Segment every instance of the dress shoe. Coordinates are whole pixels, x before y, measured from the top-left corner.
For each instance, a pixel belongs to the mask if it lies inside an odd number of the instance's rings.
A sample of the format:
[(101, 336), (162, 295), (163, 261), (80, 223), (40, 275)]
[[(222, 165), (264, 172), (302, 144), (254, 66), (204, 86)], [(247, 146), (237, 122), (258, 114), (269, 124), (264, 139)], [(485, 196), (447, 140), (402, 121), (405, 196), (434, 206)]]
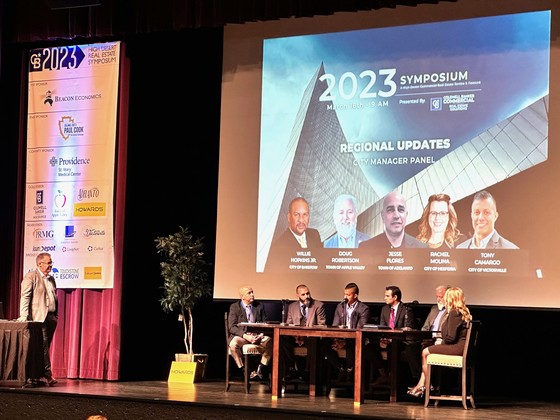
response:
[(253, 380), (261, 380), (263, 379), (263, 375), (258, 371), (252, 371), (250, 374), (250, 379)]
[(58, 383), (58, 381), (54, 378), (51, 376), (49, 377), (45, 377), (41, 378), (41, 382), (47, 386), (52, 386)]
[(41, 382), (36, 379), (27, 379), (26, 383), (23, 386), (23, 388), (34, 388), (38, 386), (39, 386), (40, 383)]

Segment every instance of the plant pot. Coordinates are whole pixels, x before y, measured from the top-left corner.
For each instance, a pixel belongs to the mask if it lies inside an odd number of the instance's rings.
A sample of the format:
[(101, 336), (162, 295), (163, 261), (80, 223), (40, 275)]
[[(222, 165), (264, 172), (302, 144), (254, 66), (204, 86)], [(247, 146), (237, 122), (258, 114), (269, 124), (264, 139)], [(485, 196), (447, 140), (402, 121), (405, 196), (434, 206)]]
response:
[(194, 382), (199, 382), (203, 380), (205, 375), (205, 370), (208, 358), (208, 354), (195, 354), (179, 353), (175, 353), (175, 361), (180, 362), (197, 362), (195, 374)]

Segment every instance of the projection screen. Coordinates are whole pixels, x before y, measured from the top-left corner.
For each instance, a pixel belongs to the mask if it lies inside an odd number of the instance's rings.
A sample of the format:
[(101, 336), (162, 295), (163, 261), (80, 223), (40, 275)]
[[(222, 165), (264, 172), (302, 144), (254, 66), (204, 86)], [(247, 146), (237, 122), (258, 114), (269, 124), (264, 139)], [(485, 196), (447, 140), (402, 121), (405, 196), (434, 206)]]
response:
[[(293, 299), (296, 285), (306, 283), (318, 300), (339, 301), (346, 283), (358, 283), (361, 301), (382, 302), (385, 285), (400, 285), (404, 301), (432, 302), (434, 286), (446, 283), (464, 288), (470, 304), (515, 307), (557, 307), (560, 300), (560, 267), (552, 237), (560, 226), (558, 218), (544, 213), (558, 207), (558, 122), (548, 114), (558, 94), (558, 6), (550, 2), (507, 2), (461, 1), (451, 4), (432, 5), (227, 26), (224, 35), (219, 193), (214, 298), (235, 300), (240, 285), (253, 285), (258, 299)], [(301, 196), (308, 202), (307, 248), (280, 246), (295, 238), (289, 231), (289, 202)], [(445, 246), (430, 247), (422, 225), (452, 218), (461, 234)], [(388, 240), (394, 227), (403, 228), (408, 238), (398, 246)], [(337, 198), (354, 197), (352, 223)], [(456, 215), (447, 207), (429, 207), (434, 194), (446, 198)], [(342, 244), (344, 231), (354, 232), (352, 242)], [(399, 205), (390, 204), (396, 195)]]

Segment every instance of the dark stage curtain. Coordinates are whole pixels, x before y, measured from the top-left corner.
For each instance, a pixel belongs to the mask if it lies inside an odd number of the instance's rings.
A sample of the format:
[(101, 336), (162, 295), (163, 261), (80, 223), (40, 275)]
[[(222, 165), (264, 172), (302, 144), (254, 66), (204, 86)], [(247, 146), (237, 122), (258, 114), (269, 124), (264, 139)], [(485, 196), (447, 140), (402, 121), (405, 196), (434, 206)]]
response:
[(229, 24), (271, 20), (294, 17), (309, 17), (317, 15), (328, 15), (338, 12), (351, 12), (403, 6), (414, 6), (425, 3), (437, 4), (441, 1), (457, 1), (455, 0), (157, 0), (90, 0), (19, 0), (5, 4), (6, 16), (11, 16), (11, 33), (5, 34), (11, 42), (32, 42), (59, 39), (72, 39), (78, 37), (116, 37), (127, 35), (188, 29), (219, 27)]

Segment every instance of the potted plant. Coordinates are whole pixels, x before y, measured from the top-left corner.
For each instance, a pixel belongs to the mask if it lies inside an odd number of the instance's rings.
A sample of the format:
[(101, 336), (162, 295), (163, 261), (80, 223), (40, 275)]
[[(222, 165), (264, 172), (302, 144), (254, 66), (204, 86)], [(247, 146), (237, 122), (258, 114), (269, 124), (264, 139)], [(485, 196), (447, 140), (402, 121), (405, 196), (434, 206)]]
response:
[(168, 236), (160, 236), (155, 239), (157, 252), (163, 256), (164, 260), (160, 263), (162, 276), (164, 280), (163, 291), (163, 296), (160, 300), (163, 310), (168, 313), (177, 310), (179, 311), (179, 320), (183, 322), (184, 332), (184, 342), (186, 355), (176, 355), (176, 361), (197, 361), (195, 380), (203, 378), (207, 355), (194, 354), (193, 347), (193, 335), (194, 327), (192, 310), (196, 303), (204, 297), (211, 295), (207, 269), (208, 265), (204, 259), (203, 244), (202, 239), (194, 237), (188, 228), (180, 226), (178, 231)]

